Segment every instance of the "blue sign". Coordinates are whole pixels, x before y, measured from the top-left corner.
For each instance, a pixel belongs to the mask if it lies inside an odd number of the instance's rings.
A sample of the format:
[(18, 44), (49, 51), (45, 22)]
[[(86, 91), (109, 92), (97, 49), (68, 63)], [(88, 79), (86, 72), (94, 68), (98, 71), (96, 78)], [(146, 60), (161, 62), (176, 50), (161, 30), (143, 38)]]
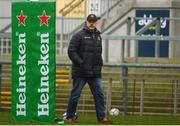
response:
[[(136, 10), (136, 17), (144, 17), (144, 19), (140, 19), (136, 20), (136, 24), (135, 26), (136, 32), (146, 25), (150, 23), (153, 19), (145, 19), (147, 18), (162, 17), (169, 17), (169, 10)], [(142, 40), (143, 41), (139, 41), (138, 47), (139, 45), (138, 56), (141, 57), (155, 57), (155, 41), (146, 41), (146, 42)], [(168, 57), (169, 49), (169, 41), (160, 41), (160, 57)], [(169, 21), (167, 20), (161, 19), (161, 24), (160, 35), (169, 36)], [(155, 31), (156, 27), (155, 26), (151, 26), (143, 35), (155, 35)]]

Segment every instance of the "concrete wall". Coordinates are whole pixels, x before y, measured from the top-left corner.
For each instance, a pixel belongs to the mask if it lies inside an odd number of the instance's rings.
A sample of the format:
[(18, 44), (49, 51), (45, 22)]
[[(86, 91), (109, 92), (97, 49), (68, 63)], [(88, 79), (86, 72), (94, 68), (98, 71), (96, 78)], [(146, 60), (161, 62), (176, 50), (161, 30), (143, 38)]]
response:
[[(176, 41), (176, 42), (171, 41), (170, 44), (170, 49), (169, 47), (170, 52), (170, 54), (169, 52), (170, 57), (174, 57), (178, 58), (176, 57), (180, 58), (180, 41)], [(177, 20), (172, 20), (170, 24), (171, 29), (170, 31), (170, 35), (173, 36), (180, 36), (180, 19), (179, 21)], [(172, 3), (172, 8), (174, 9), (171, 9), (171, 17), (180, 17), (180, 1), (178, 0), (173, 0)]]
[(6, 17), (4, 16), (9, 17), (11, 16), (11, 1), (13, 0), (0, 0), (0, 17), (3, 17), (1, 16)]
[[(11, 23), (11, 18), (10, 20), (11, 14), (11, 1), (13, 0), (0, 0), (0, 30), (6, 26)], [(7, 31), (10, 32), (10, 30)]]
[(171, 0), (135, 0), (136, 2), (136, 3), (135, 7), (139, 7), (139, 8), (143, 7), (144, 8), (148, 8), (152, 7), (153, 8), (157, 8), (161, 7), (162, 8), (166, 7), (170, 7), (171, 3)]
[[(121, 52), (122, 41), (121, 40), (117, 41), (119, 40), (110, 40), (109, 43), (109, 62), (115, 63), (116, 62), (120, 62)], [(128, 26), (124, 25), (123, 26), (112, 34), (111, 35), (119, 36), (123, 35), (127, 35), (127, 29), (126, 27)], [(110, 29), (107, 32), (114, 28), (123, 21), (127, 19), (129, 17), (134, 17), (135, 13), (135, 11), (131, 11)], [(133, 40), (131, 41), (130, 42), (130, 57), (134, 57), (135, 51), (134, 44)], [(135, 25), (133, 22), (133, 25), (131, 27), (131, 35), (135, 35)], [(126, 43), (125, 48), (125, 56), (127, 56), (128, 46)], [(105, 42), (103, 41), (104, 42), (103, 45), (104, 43), (103, 53), (104, 59), (105, 57), (105, 51), (104, 53), (105, 49)]]

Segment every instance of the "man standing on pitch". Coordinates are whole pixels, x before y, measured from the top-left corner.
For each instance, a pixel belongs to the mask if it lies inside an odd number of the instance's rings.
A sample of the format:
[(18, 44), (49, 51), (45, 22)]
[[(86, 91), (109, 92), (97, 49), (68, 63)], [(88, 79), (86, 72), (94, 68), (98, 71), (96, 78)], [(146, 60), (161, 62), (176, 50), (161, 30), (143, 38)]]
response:
[(103, 63), (102, 56), (102, 42), (100, 34), (96, 27), (98, 18), (94, 14), (90, 14), (87, 18), (84, 28), (75, 34), (70, 41), (70, 43), (68, 49), (68, 54), (73, 64), (72, 65), (72, 69), (73, 87), (69, 100), (67, 110), (67, 119), (64, 121), (72, 123), (76, 121), (76, 120), (72, 118), (75, 116), (78, 100), (80, 96), (82, 89), (87, 82), (89, 86), (94, 98), (96, 111), (97, 120), (102, 123), (105, 124), (111, 124), (111, 121), (106, 118), (105, 115), (104, 97), (102, 89), (101, 75), (101, 71)]

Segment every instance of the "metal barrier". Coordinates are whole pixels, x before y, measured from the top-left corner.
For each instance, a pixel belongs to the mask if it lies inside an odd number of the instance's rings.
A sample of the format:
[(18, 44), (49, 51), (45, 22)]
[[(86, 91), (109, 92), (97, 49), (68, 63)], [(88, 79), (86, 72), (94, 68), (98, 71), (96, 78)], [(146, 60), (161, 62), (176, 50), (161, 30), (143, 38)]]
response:
[(0, 64), (0, 111), (1, 109), (1, 100), (2, 102), (1, 97), (1, 92), (2, 92), (1, 88), (1, 84), (2, 72), (2, 64)]
[[(57, 27), (58, 33), (60, 33), (59, 39), (58, 41), (59, 43), (57, 47), (58, 47), (60, 51), (58, 51), (60, 55), (64, 55), (65, 53), (63, 52), (64, 46), (64, 44), (68, 42), (71, 36), (81, 28), (82, 28), (86, 19), (87, 14), (89, 14), (89, 8), (87, 5), (91, 2), (88, 0), (74, 0), (76, 1), (71, 1), (69, 4), (59, 11), (61, 15), (60, 17), (57, 17)], [(101, 4), (100, 8), (97, 8), (101, 10), (99, 16), (102, 18), (108, 18), (110, 14), (110, 10), (112, 14), (113, 7), (114, 8), (119, 5), (117, 4), (124, 1), (125, 0), (100, 0), (100, 3), (98, 4)], [(78, 9), (80, 10), (79, 13), (75, 13)]]
[[(133, 42), (135, 39), (135, 41), (142, 40), (156, 40), (157, 42), (166, 40), (167, 41), (171, 41), (176, 42), (180, 41), (180, 37), (178, 36), (154, 36), (156, 35), (152, 36), (139, 36), (141, 35), (135, 36), (116, 36), (108, 35), (104, 35), (102, 36), (103, 42), (108, 43), (111, 41), (109, 40), (119, 40), (120, 43), (121, 41), (120, 54), (121, 54), (120, 57), (120, 63), (123, 63), (124, 61), (125, 56), (126, 58), (125, 53), (126, 43), (130, 42), (129, 41)], [(10, 55), (11, 53), (11, 38), (9, 34), (8, 35), (4, 34), (0, 34), (0, 56), (3, 55)], [(105, 50), (105, 57), (104, 55), (105, 62), (109, 62), (108, 59), (109, 52), (106, 48), (106, 47), (110, 48), (106, 45)], [(60, 50), (59, 45), (60, 40), (59, 42), (58, 38), (56, 43), (57, 45), (56, 52), (60, 52), (57, 50)], [(134, 62), (137, 63), (138, 61), (138, 55), (135, 55), (134, 58)], [(135, 52), (136, 54), (138, 50), (135, 50)], [(135, 42), (136, 44), (138, 43), (136, 42)], [(160, 52), (158, 51), (157, 51), (155, 52)], [(67, 49), (67, 44), (66, 47)], [(66, 54), (65, 56), (67, 56)]]
[(0, 36), (0, 55), (7, 55), (11, 54), (11, 37), (7, 36), (3, 35), (5, 36), (1, 35)]
[[(104, 64), (104, 67), (116, 67), (121, 68), (122, 74), (121, 78), (123, 82), (123, 97), (124, 115), (127, 115), (128, 111), (128, 79), (128, 68), (163, 68), (180, 69), (180, 64), (147, 64), (129, 63), (124, 63), (122, 64)], [(176, 80), (174, 92), (174, 96), (173, 101), (174, 101), (173, 105), (174, 105), (173, 111), (173, 115), (175, 116), (177, 112), (178, 104), (177, 100), (178, 98), (178, 80)], [(144, 101), (144, 85), (145, 81), (143, 78), (141, 81), (140, 105), (140, 113), (141, 117), (143, 115)], [(111, 89), (112, 80), (110, 78), (109, 83), (107, 90), (108, 90), (107, 97), (107, 111), (108, 111), (111, 105), (111, 101), (109, 97), (111, 96), (110, 89)], [(58, 62), (57, 65), (66, 65), (70, 66), (72, 64), (70, 63), (64, 63)], [(109, 94), (110, 96), (108, 96)]]
[[(121, 71), (120, 80), (122, 80), (123, 84), (123, 109), (124, 115), (128, 114), (128, 79), (129, 81), (128, 74), (128, 70), (131, 68), (156, 68), (162, 69), (160, 68), (171, 69), (180, 69), (180, 65), (178, 64), (147, 64), (129, 63), (124, 63), (122, 64), (104, 64), (104, 67), (111, 67), (122, 68), (120, 69)], [(174, 87), (172, 91), (173, 103), (173, 114), (175, 117), (178, 111), (178, 85), (179, 80), (177, 78), (174, 83), (173, 85)], [(142, 115), (143, 115), (144, 103), (144, 87), (146, 82), (144, 78), (141, 78), (140, 95), (140, 105), (139, 114)], [(109, 83), (107, 87), (106, 98), (107, 111), (105, 112), (108, 112), (112, 105), (111, 100), (112, 79), (110, 79), (108, 83)], [(71, 63), (67, 63), (57, 62), (56, 65), (59, 66), (71, 66)], [(2, 65), (10, 65), (11, 63), (12, 62), (7, 62), (3, 61), (5, 62), (0, 62), (0, 66), (2, 67)], [(83, 96), (84, 102), (83, 100), (83, 104), (85, 104), (85, 96)], [(2, 71), (0, 74), (0, 77), (2, 77)], [(3, 78), (5, 76), (4, 74)]]

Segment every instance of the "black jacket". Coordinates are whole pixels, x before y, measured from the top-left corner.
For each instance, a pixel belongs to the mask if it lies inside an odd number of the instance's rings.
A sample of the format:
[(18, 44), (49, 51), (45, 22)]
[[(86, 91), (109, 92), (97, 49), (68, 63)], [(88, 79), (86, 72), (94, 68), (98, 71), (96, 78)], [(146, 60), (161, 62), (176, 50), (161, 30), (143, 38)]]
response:
[(88, 29), (88, 28), (85, 23), (85, 25), (84, 28), (72, 36), (68, 49), (68, 54), (73, 64), (72, 67), (72, 78), (79, 77), (101, 77), (101, 71), (103, 63), (102, 56), (101, 57), (102, 51), (102, 40), (100, 34), (100, 32), (96, 29), (92, 30), (94, 31)]

